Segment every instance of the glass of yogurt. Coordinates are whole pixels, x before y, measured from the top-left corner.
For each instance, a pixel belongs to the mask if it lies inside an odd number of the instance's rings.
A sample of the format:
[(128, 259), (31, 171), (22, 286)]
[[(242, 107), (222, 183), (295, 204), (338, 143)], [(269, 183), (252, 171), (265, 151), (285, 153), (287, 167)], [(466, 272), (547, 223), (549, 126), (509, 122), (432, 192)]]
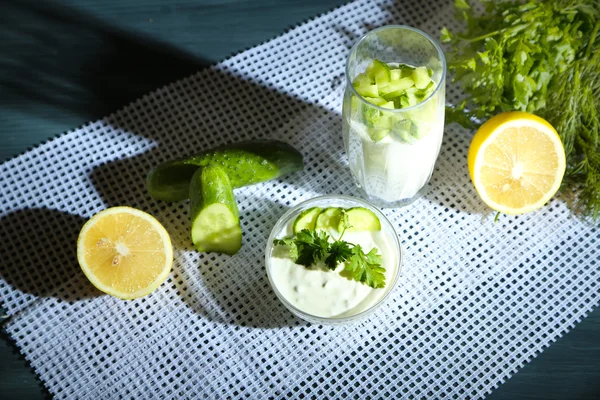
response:
[[(398, 236), (388, 219), (373, 205), (363, 200), (343, 195), (328, 195), (314, 198), (299, 204), (287, 211), (276, 223), (267, 242), (265, 257), (267, 275), (274, 292), (282, 303), (295, 315), (310, 322), (321, 324), (338, 324), (356, 320), (370, 314), (385, 301), (397, 283), (402, 263), (402, 253)], [(359, 244), (366, 252), (376, 247), (382, 259), (382, 265), (385, 269), (385, 287), (375, 289), (363, 283), (344, 277), (341, 264), (334, 271), (323, 267), (315, 266), (309, 268), (295, 263), (291, 258), (285, 246), (273, 244), (274, 240), (289, 237), (293, 234), (294, 222), (309, 209), (327, 210), (335, 207), (350, 209), (360, 207), (370, 210), (379, 220), (382, 229), (375, 231), (344, 232), (342, 239), (350, 243)], [(333, 238), (335, 233), (330, 232)]]
[(346, 86), (343, 104), (343, 137), (350, 168), (356, 183), (370, 201), (382, 207), (396, 207), (409, 204), (421, 195), (432, 174), (442, 141), (444, 127), (446, 62), (440, 46), (424, 32), (408, 26), (393, 25), (379, 28), (369, 32), (354, 45), (348, 57), (346, 67)]

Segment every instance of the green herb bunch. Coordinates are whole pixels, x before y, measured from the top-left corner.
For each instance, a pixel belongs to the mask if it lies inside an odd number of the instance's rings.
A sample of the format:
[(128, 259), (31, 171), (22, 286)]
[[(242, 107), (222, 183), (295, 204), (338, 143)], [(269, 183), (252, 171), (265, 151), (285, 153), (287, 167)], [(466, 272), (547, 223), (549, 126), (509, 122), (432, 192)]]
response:
[(341, 262), (345, 266), (340, 275), (365, 284), (373, 288), (385, 288), (385, 269), (382, 265), (382, 258), (377, 249), (373, 248), (366, 254), (361, 246), (341, 240), (346, 230), (350, 228), (347, 215), (342, 211), (342, 220), (343, 230), (337, 240), (332, 240), (329, 234), (322, 230), (314, 230), (304, 229), (290, 237), (274, 240), (274, 245), (288, 246), (290, 258), (297, 264), (310, 268), (321, 262), (330, 270), (335, 270)]
[(600, 220), (600, 100), (600, 0), (509, 1), (480, 0), (486, 11), (481, 15), (477, 15), (467, 0), (455, 0), (455, 8), (458, 17), (466, 22), (466, 32), (452, 33), (446, 28), (442, 29), (441, 40), (449, 44), (448, 67), (453, 74), (453, 81), (458, 83), (468, 97), (459, 106), (447, 108), (447, 121), (459, 123), (467, 128), (474, 128), (481, 122), (499, 112), (517, 110), (534, 113), (548, 120), (557, 130), (563, 142), (567, 158), (567, 170), (563, 188), (573, 193), (575, 210), (591, 217), (596, 221)]

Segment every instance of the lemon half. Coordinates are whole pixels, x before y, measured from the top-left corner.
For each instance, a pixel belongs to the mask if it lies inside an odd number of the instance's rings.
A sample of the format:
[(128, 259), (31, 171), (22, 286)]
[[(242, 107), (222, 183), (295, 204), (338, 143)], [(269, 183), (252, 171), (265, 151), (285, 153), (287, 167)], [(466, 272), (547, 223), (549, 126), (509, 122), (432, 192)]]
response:
[(113, 207), (99, 212), (84, 224), (80, 232), (77, 245), (77, 254), (79, 263), (84, 273), (93, 285), (103, 292), (122, 299), (132, 299), (144, 296), (156, 289), (167, 277), (172, 265), (173, 251), (170, 238), (164, 227), (152, 216), (142, 211), (128, 207)]
[(541, 208), (558, 190), (564, 176), (566, 165), (564, 148), (558, 133), (546, 120), (529, 113), (516, 111), (498, 114), (483, 124), (473, 137), (468, 154), (468, 162), (469, 172), (473, 183), (482, 200), (493, 209), (508, 214), (521, 214)]

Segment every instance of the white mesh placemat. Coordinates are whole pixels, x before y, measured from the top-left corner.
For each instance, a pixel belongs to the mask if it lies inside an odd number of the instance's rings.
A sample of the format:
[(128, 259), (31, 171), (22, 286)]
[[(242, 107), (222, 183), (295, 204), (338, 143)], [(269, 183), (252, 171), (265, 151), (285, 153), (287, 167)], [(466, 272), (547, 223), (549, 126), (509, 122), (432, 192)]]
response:
[[(385, 24), (400, 23), (419, 27), (435, 37), (443, 25), (454, 26), (451, 1), (407, 2), (361, 1), (349, 4), (207, 70), (156, 91), (110, 116), (58, 137), (0, 166), (0, 296), (11, 317), (6, 328), (53, 395), (59, 398), (342, 398), (482, 398), (598, 305), (598, 230), (573, 218), (563, 202), (555, 201), (540, 211), (517, 217), (502, 216), (496, 224), (470, 184), (466, 164), (469, 133), (449, 126), (427, 196), (407, 208), (385, 211), (400, 234), (406, 259), (399, 285), (386, 305), (364, 322), (340, 327), (314, 326), (297, 319), (280, 304), (268, 283), (263, 263), (263, 252), (270, 229), (288, 207), (319, 194), (342, 193), (356, 195), (342, 150), (340, 114), (344, 64), (350, 45), (366, 31)], [(144, 175), (157, 163), (223, 143), (262, 137), (277, 138), (290, 142), (305, 154), (305, 170), (279, 180), (236, 190), (244, 232), (244, 248), (234, 257), (196, 253), (191, 246), (186, 203), (168, 204), (151, 200), (144, 190)], [(94, 213), (113, 205), (132, 205), (154, 214), (172, 234), (176, 257), (170, 279), (151, 295), (135, 301), (121, 301), (95, 291), (78, 269), (75, 244), (81, 224)], [(448, 101), (457, 94), (449, 87)]]

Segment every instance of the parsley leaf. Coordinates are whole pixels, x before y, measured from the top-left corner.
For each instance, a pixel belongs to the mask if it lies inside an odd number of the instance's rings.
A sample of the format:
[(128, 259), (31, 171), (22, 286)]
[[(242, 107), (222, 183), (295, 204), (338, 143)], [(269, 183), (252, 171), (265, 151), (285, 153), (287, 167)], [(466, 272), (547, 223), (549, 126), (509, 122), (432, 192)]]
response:
[(328, 268), (332, 270), (336, 269), (337, 265), (345, 261), (353, 255), (352, 250), (347, 242), (338, 240), (330, 245), (328, 250), (329, 254), (325, 260), (325, 263)]
[[(325, 231), (304, 229), (293, 236), (282, 239), (275, 239), (273, 243), (277, 245), (287, 246), (289, 250), (289, 256), (295, 263), (309, 268), (322, 261), (329, 270), (334, 270), (342, 263), (344, 267), (340, 274), (345, 277), (365, 284), (373, 288), (383, 288), (385, 284), (385, 270), (382, 266), (382, 258), (377, 249), (373, 248), (366, 255), (360, 245), (356, 245), (339, 239), (330, 241), (331, 237)], [(350, 226), (342, 220), (343, 232)]]
[(296, 234), (295, 245), (298, 250), (298, 254), (296, 258), (296, 263), (308, 267), (315, 264), (318, 261), (322, 259), (326, 253), (329, 246), (329, 235), (323, 231), (311, 231), (307, 229), (304, 229)]
[(374, 247), (369, 253), (365, 254), (360, 245), (357, 245), (352, 248), (352, 256), (345, 265), (344, 272), (355, 280), (366, 284), (374, 288), (381, 288), (385, 286), (385, 269), (381, 267), (382, 259)]

